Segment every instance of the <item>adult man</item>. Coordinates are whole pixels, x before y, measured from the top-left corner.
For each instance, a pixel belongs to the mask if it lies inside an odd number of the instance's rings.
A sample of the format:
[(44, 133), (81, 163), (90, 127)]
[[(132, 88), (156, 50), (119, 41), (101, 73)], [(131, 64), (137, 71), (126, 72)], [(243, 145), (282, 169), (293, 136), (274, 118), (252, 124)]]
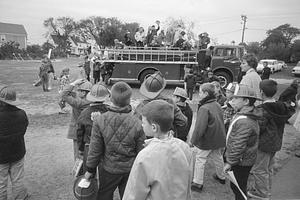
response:
[[(86, 100), (86, 96), (90, 90), (92, 86), (93, 85), (89, 82), (82, 79), (77, 79), (68, 86), (70, 87), (65, 88), (62, 93), (62, 99), (72, 107), (72, 110), (71, 121), (69, 125), (68, 135), (67, 138), (73, 140), (74, 156), (74, 161), (79, 155), (79, 151), (77, 137), (77, 125), (76, 127), (77, 120), (82, 110), (89, 106), (90, 102), (90, 101)], [(76, 86), (77, 88), (76, 94), (74, 91), (73, 91)]]
[(8, 86), (4, 86), (0, 91), (0, 200), (7, 200), (7, 193), (8, 179), (9, 177), (12, 185), (12, 191), (13, 199), (26, 199), (28, 195), (27, 191), (23, 184), (24, 172), (24, 156), (26, 151), (25, 148), (24, 134), (25, 134), (28, 124), (28, 120), (25, 111), (16, 107), (18, 103), (16, 96), (16, 91)]

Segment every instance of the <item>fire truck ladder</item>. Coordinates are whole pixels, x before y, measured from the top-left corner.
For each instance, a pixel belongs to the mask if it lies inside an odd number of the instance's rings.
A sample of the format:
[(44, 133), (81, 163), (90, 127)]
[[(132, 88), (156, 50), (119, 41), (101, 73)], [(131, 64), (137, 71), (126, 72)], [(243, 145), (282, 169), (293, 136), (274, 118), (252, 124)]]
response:
[(180, 50), (164, 48), (137, 48), (131, 47), (128, 49), (110, 49), (106, 50), (108, 53), (108, 60), (105, 62), (124, 63), (152, 63), (171, 64), (169, 63), (176, 64), (197, 64), (197, 51), (192, 51)]

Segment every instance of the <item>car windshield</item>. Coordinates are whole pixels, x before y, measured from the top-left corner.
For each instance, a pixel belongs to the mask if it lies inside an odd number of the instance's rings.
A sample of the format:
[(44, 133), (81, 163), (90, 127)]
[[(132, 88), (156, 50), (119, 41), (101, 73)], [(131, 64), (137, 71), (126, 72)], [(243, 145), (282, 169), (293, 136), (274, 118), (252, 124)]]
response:
[(300, 61), (298, 61), (297, 66), (300, 66)]

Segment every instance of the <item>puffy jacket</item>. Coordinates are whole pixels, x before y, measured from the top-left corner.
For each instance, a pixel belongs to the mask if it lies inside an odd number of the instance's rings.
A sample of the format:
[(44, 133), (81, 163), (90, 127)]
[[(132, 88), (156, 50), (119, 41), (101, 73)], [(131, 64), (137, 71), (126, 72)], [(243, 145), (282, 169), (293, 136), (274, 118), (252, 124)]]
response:
[(142, 101), (136, 108), (134, 112), (134, 115), (141, 120), (141, 115), (143, 107), (148, 103), (154, 100), (164, 100), (173, 105), (174, 105), (174, 116), (173, 129), (175, 133), (176, 138), (177, 137), (177, 133), (180, 132), (184, 132), (187, 125), (187, 120), (186, 116), (185, 116), (174, 102), (173, 100), (160, 95), (154, 99), (147, 99)]
[(275, 152), (280, 150), (282, 145), (282, 140), (284, 131), (284, 127), (287, 120), (292, 116), (293, 112), (285, 103), (279, 101), (277, 102), (268, 102), (264, 103), (258, 107), (258, 108), (262, 110), (262, 118), (259, 122), (260, 127), (259, 144), (258, 149), (264, 152), (268, 152), (270, 153)]
[[(255, 162), (257, 152), (258, 144), (259, 128), (258, 119), (260, 119), (261, 113), (257, 112), (259, 111), (253, 107), (247, 107), (242, 108), (242, 110), (236, 114), (232, 120), (233, 124), (229, 125), (232, 126), (231, 132), (227, 136), (226, 154), (225, 152), (226, 162), (232, 165), (248, 166), (252, 166)], [(239, 119), (234, 123), (235, 119), (240, 116), (243, 116), (244, 118)]]
[(221, 107), (216, 101), (216, 99), (208, 99), (201, 103), (201, 105), (197, 113), (197, 117), (195, 125), (194, 131), (191, 138), (191, 143), (200, 149), (205, 150), (211, 150), (220, 148), (225, 147), (225, 128), (223, 118), (223, 112)]
[(91, 102), (85, 99), (82, 99), (78, 97), (75, 96), (77, 95), (73, 92), (74, 86), (70, 85), (63, 90), (62, 95), (62, 99), (72, 107), (71, 121), (70, 121), (67, 138), (76, 140), (77, 138), (77, 120), (81, 112), (87, 107), (88, 107)]
[(24, 137), (28, 124), (28, 119), (25, 111), (14, 106), (8, 105), (0, 106), (0, 164), (5, 164), (14, 162), (19, 160), (23, 158), (26, 152), (25, 146)]
[(89, 144), (90, 143), (90, 139), (92, 128), (93, 122), (92, 118), (96, 117), (93, 115), (97, 115), (97, 116), (108, 111), (107, 106), (106, 104), (100, 103), (92, 103), (91, 105), (83, 110), (79, 116), (77, 122), (77, 139), (79, 150), (83, 152), (85, 143)]
[(131, 169), (133, 163), (138, 153), (143, 147), (145, 136), (142, 128), (141, 121), (131, 114), (131, 106), (127, 106), (122, 108), (110, 107), (108, 112), (105, 113), (96, 118), (93, 124), (92, 133), (89, 152), (86, 165), (87, 165), (87, 171), (94, 173), (101, 159), (103, 159), (103, 168), (108, 172), (114, 174), (118, 174), (129, 173)]

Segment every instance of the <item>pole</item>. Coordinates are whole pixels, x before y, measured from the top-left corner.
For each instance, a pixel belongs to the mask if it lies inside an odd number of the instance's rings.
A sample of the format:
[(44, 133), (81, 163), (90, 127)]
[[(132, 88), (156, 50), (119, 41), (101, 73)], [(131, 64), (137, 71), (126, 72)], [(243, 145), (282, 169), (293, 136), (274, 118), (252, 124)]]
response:
[(241, 15), (241, 16), (243, 23), (242, 35), (242, 39), (241, 43), (244, 43), (244, 34), (246, 27), (247, 16), (245, 15)]

